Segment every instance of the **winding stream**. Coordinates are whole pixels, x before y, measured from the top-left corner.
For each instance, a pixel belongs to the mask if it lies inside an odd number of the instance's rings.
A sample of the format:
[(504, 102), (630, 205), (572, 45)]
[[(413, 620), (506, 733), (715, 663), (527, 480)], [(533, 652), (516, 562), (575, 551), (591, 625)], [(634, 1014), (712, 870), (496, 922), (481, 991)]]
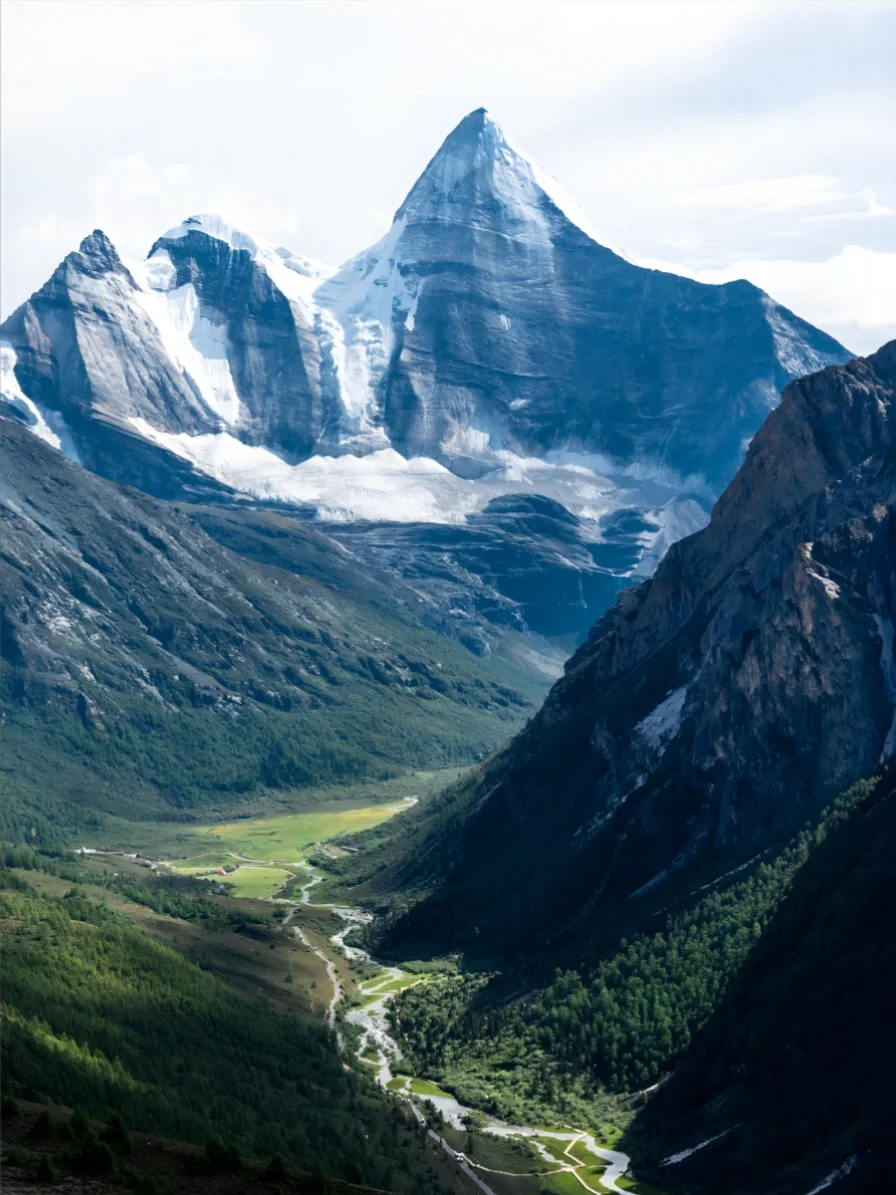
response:
[[(349, 1010), (344, 1020), (361, 1030), (355, 1054), (365, 1067), (375, 1071), (377, 1082), (385, 1089), (395, 1079), (390, 1063), (404, 1058), (399, 1044), (391, 1034), (386, 1010), (397, 992), (394, 988), (377, 997), (377, 991), (407, 976), (399, 967), (378, 962), (365, 949), (347, 944), (345, 939), (356, 926), (370, 922), (373, 915), (362, 909), (311, 902), (311, 891), (323, 878), (304, 863), (298, 864), (310, 874), (299, 887), (300, 901), (296, 902), (276, 894), (274, 899), (291, 906), (281, 925), (291, 930), (301, 943), (323, 961), (333, 992), (326, 1011), (327, 1025), (334, 1031), (340, 1052), (345, 1050), (345, 1040), (338, 1023), (338, 1006), (344, 993), (333, 961), (321, 948), (312, 945), (303, 929), (291, 923), (301, 905), (328, 909), (346, 924), (329, 940), (342, 951), (349, 962), (377, 966), (381, 974), (361, 988), (362, 995), (376, 997), (361, 1007)], [(586, 1192), (598, 1193), (585, 1182), (579, 1171), (584, 1168), (571, 1152), (574, 1145), (582, 1143), (595, 1158), (608, 1164), (599, 1178), (602, 1190), (627, 1195), (617, 1181), (626, 1174), (631, 1160), (626, 1154), (599, 1147), (591, 1134), (571, 1127), (555, 1131), (511, 1124), (464, 1105), (450, 1096), (425, 1096), (453, 1128), (465, 1129), (468, 1117), (474, 1116), (482, 1131), (501, 1137), (534, 1138), (533, 1146), (543, 1159), (557, 1163), (556, 1169), (538, 1174), (570, 1173)], [(521, 1177), (519, 1173), (490, 1171), (454, 1148), (429, 1125), (410, 1087), (412, 1079), (403, 1075), (404, 1087), (390, 1091), (408, 1103), (418, 1121), (484, 1195), (497, 1195), (484, 1178), (489, 1172)], [(120, 851), (105, 851), (81, 847), (83, 854), (124, 857), (146, 864), (153, 869), (168, 864)], [(555, 1140), (564, 1146), (562, 1153), (570, 1162), (563, 1165), (545, 1149), (538, 1138)], [(230, 851), (231, 856), (244, 862), (271, 865), (269, 860), (254, 860)], [(377, 1057), (372, 1066), (367, 1054), (373, 1048)]]
[[(599, 1180), (603, 1190), (625, 1195), (626, 1189), (619, 1186), (617, 1181), (627, 1173), (630, 1163), (629, 1155), (600, 1147), (591, 1134), (571, 1127), (565, 1130), (551, 1130), (511, 1124), (462, 1104), (451, 1096), (425, 1096), (453, 1128), (464, 1129), (469, 1116), (474, 1116), (484, 1131), (500, 1137), (549, 1138), (564, 1145), (563, 1153), (570, 1161), (542, 1174), (564, 1172), (573, 1174), (585, 1191), (596, 1191), (577, 1173), (582, 1167), (571, 1151), (574, 1144), (581, 1143), (599, 1161), (608, 1163)], [(386, 1089), (394, 1077), (390, 1063), (404, 1058), (400, 1046), (390, 1032), (387, 1009), (397, 992), (393, 989), (358, 1008), (351, 1009), (344, 1019), (361, 1030), (355, 1054), (365, 1066), (375, 1069), (377, 1082)], [(344, 928), (330, 938), (350, 962), (377, 966), (382, 974), (362, 987), (362, 994), (370, 996), (406, 974), (398, 967), (380, 963), (364, 949), (346, 944), (345, 939), (357, 925), (370, 922), (373, 916), (365, 910), (326, 904), (312, 906), (326, 908), (346, 922)], [(473, 1162), (427, 1125), (430, 1137), (437, 1141), (485, 1195), (497, 1195), (482, 1177), (490, 1171)], [(327, 964), (327, 970), (335, 989), (328, 1011), (328, 1024), (336, 1028), (336, 1010), (343, 991), (332, 964), (321, 950), (311, 947)], [(411, 1077), (400, 1076), (405, 1079), (404, 1087), (392, 1092), (408, 1102), (418, 1120), (425, 1125), (426, 1119), (410, 1089)], [(312, 905), (311, 891), (324, 877), (313, 873), (300, 887), (301, 904)], [(537, 1140), (532, 1143), (545, 1160), (557, 1162)], [(373, 1068), (366, 1054), (375, 1048), (377, 1058)], [(344, 1040), (337, 1030), (338, 1047), (344, 1050)], [(302, 931), (293, 927), (305, 943), (309, 945)], [(295, 912), (295, 905), (284, 923), (288, 923)]]

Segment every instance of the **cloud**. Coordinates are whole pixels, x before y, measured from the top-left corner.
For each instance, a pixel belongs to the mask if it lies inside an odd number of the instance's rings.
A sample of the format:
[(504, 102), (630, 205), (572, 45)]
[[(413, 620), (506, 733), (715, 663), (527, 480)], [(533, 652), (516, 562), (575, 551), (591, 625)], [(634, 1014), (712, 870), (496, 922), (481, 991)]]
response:
[(769, 213), (835, 203), (846, 198), (840, 180), (826, 175), (804, 174), (713, 186), (681, 195), (676, 199), (679, 204), (699, 207), (742, 210)]
[(707, 283), (720, 283), (745, 278), (767, 292), (777, 301), (836, 337), (848, 348), (863, 355), (871, 352), (896, 335), (896, 252), (876, 252), (857, 245), (848, 245), (840, 253), (821, 261), (752, 258), (734, 261), (722, 267), (692, 269), (680, 262), (638, 258), (639, 264), (688, 276)]
[(0, 207), (4, 312), (41, 284), (62, 256), (92, 227), (103, 227), (129, 256), (142, 255), (156, 236), (190, 212), (213, 211), (306, 255), (337, 263), (381, 237), (402, 198), (450, 128), (470, 109), (486, 103), (515, 139), (561, 181), (598, 227), (633, 254), (721, 267), (729, 261), (778, 258), (786, 236), (790, 255), (818, 261), (835, 258), (850, 243), (886, 251), (896, 193), (888, 145), (896, 85), (889, 56), (896, 8), (857, 1), (774, 5), (750, 3), (543, 3), (527, 0), (373, 3), (114, 0), (16, 0), (3, 5), (2, 201)]
[[(261, 45), (251, 26), (231, 4), (220, 3), (211, 8), (206, 2), (190, 0), (164, 6), (145, 0), (30, 0), (3, 4), (3, 87), (7, 132), (10, 120), (25, 125), (46, 119), (58, 103), (76, 104), (81, 97), (117, 91), (125, 106), (136, 81), (154, 76), (159, 79), (187, 70), (195, 78), (232, 71), (241, 62), (246, 66)], [(160, 110), (164, 110), (164, 97), (160, 97)]]
[(818, 214), (802, 217), (799, 223), (822, 223), (849, 220), (862, 220), (871, 218), (890, 217), (896, 216), (896, 210), (879, 203), (875, 193), (871, 188), (863, 188), (859, 197), (865, 200), (866, 205), (863, 209), (839, 212)]
[[(126, 156), (110, 158), (99, 172), (87, 179), (81, 191), (70, 194), (66, 211), (48, 210), (31, 215), (6, 239), (4, 276), (33, 275), (42, 282), (62, 258), (96, 227), (104, 229), (124, 259), (143, 260), (155, 239), (193, 213), (212, 211), (223, 213), (231, 223), (290, 246), (295, 243), (300, 221), (296, 208), (212, 174), (199, 178), (192, 168), (183, 164), (156, 166), (140, 152)], [(26, 296), (4, 286), (3, 316)]]

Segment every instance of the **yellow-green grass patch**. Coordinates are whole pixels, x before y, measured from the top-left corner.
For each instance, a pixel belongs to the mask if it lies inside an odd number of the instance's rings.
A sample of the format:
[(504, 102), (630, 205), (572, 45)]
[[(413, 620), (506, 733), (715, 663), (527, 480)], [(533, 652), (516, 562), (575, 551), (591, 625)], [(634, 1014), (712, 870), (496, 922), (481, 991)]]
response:
[[(548, 1195), (582, 1195), (583, 1187), (576, 1176), (569, 1172), (540, 1175), (541, 1191)], [(594, 1187), (594, 1191), (599, 1191), (600, 1187)]]
[(410, 1082), (410, 1090), (415, 1094), (425, 1098), (433, 1097), (449, 1099), (452, 1098), (450, 1093), (444, 1091), (434, 1083), (424, 1079), (412, 1078)]
[(343, 805), (333, 805), (310, 812), (282, 815), (264, 819), (248, 819), (195, 828), (192, 834), (216, 847), (222, 847), (253, 860), (288, 862), (299, 862), (314, 844), (339, 836), (357, 834), (381, 823), (414, 804), (411, 797), (397, 802), (347, 808)]
[(247, 898), (259, 898), (270, 897), (280, 889), (289, 877), (289, 873), (281, 869), (250, 865), (241, 865), (237, 870), (223, 877), (218, 877), (222, 883), (226, 883), (236, 897)]
[(537, 1137), (539, 1143), (552, 1158), (562, 1165), (571, 1164), (569, 1158), (564, 1155), (564, 1146), (569, 1143), (559, 1141), (549, 1138)]

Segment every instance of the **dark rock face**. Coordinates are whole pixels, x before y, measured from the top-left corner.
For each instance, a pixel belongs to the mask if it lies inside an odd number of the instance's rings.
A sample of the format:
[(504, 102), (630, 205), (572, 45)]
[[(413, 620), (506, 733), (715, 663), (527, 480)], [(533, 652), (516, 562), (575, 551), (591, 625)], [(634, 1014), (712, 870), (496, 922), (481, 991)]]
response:
[(443, 616), (450, 611), (458, 620), (456, 633), (469, 648), (487, 655), (499, 637), (499, 628), (509, 628), (550, 639), (568, 636), (578, 641), (629, 581), (627, 571), (640, 559), (638, 533), (647, 529), (633, 512), (630, 528), (623, 519), (613, 519), (599, 542), (590, 542), (580, 521), (559, 503), (539, 496), (512, 495), (494, 500), (462, 524), (388, 524), (366, 523), (334, 525), (329, 534), (361, 556), (431, 595)]
[(191, 229), (188, 220), (186, 236), (160, 238), (150, 250), (150, 258), (163, 252), (175, 269), (167, 284), (168, 291), (192, 285), (204, 317), (220, 327), (222, 346), (241, 408), (235, 421), (242, 440), (270, 447), (297, 461), (311, 456), (324, 428), (326, 414), (321, 388), (321, 355), (313, 327), (298, 304), (291, 302), (248, 248)]
[(849, 358), (840, 344), (784, 310), (746, 281), (714, 287), (634, 265), (592, 240), (552, 198), (548, 179), (512, 146), (483, 109), (468, 115), (446, 140), (396, 214), (392, 233), (321, 286), (318, 299), (341, 313), (350, 343), (354, 318), (363, 324), (369, 312), (357, 292), (361, 277), (395, 295), (391, 321), (391, 354), (381, 382), (382, 418), (394, 445), (404, 454), (433, 456), (461, 473), (492, 450), (504, 449), (539, 456), (552, 449), (574, 447), (625, 461), (649, 459), (682, 474), (703, 473), (716, 487), (726, 484), (742, 459), (743, 447), (778, 400), (778, 392), (791, 378)]
[[(807, 809), (871, 772), (896, 750), (896, 659), (893, 648), (896, 576), (896, 341), (871, 357), (794, 382), (758, 434), (737, 477), (716, 505), (708, 528), (672, 546), (651, 580), (622, 594), (571, 660), (538, 716), (476, 790), (447, 886), (413, 917), (450, 938), (453, 926), (478, 925), (485, 936), (503, 933), (510, 917), (541, 928), (589, 916), (600, 902), (660, 893), (681, 874), (694, 875), (707, 860), (747, 858), (804, 817)], [(531, 866), (547, 867), (557, 878), (549, 897), (520, 917), (517, 877)], [(557, 860), (544, 863), (549, 847)]]
[[(588, 684), (601, 688), (631, 674), (657, 653), (676, 652), (667, 687), (681, 699), (666, 699), (667, 737), (655, 708), (644, 710), (656, 723), (634, 734), (635, 746), (621, 749), (601, 783), (620, 800), (626, 799), (629, 785), (658, 767), (660, 758), (674, 752), (681, 781), (719, 805), (716, 831), (722, 838), (748, 831), (759, 801), (770, 815), (783, 790), (806, 801), (815, 793), (836, 791), (877, 765), (892, 721), (891, 675), (896, 531), (893, 526), (896, 347), (892, 343), (871, 358), (796, 381), (758, 435), (745, 464), (716, 507), (707, 530), (672, 547), (653, 578), (598, 623), (544, 710), (549, 721)], [(641, 722), (640, 702), (631, 715)]]

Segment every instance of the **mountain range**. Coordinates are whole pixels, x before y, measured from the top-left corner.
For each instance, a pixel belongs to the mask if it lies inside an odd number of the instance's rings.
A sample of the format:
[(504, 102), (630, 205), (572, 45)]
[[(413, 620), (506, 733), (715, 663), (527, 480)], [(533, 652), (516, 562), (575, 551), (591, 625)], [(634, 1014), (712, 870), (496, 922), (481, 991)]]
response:
[[(88, 1014), (109, 958), (127, 975), (148, 948), (121, 891), (141, 910), (178, 896), (166, 935), (190, 918), (217, 934), (222, 919), (282, 954), (282, 998), (289, 1008), (297, 939), (321, 982), (333, 986), (329, 1026), (357, 959), (344, 935), (414, 969), (384, 971), (375, 990), (350, 977), (357, 999), (384, 1003), (376, 1034), (400, 1042), (409, 1071), (514, 1124), (580, 1123), (622, 1132), (641, 1179), (693, 1195), (876, 1189), (892, 1098), (877, 1066), (893, 967), (893, 935), (882, 913), (891, 892), (896, 701), (896, 340), (860, 359), (743, 280), (714, 287), (639, 266), (598, 242), (583, 215), (481, 108), (457, 125), (411, 189), (382, 240), (335, 271), (203, 214), (167, 231), (133, 264), (97, 229), (1, 327), (0, 498), (6, 839), (17, 844), (2, 870), (21, 983), (14, 1015), (30, 1051), (18, 1083), (49, 1073), (31, 992), (52, 1019), (67, 1094), (78, 1089), (85, 1061), (128, 1046), (142, 1076), (167, 1001), (203, 1021), (204, 962), (165, 954), (169, 986), (131, 1041), (128, 1017)], [(214, 878), (158, 874), (147, 858), (64, 855), (72, 840), (141, 821), (151, 841), (161, 825), (298, 810), (310, 793), (457, 763), (475, 766), (450, 786), (312, 862), (329, 905), (295, 901), (282, 927), (261, 931), (271, 906), (230, 900)], [(410, 1191), (417, 1180), (389, 1143), (387, 1097), (361, 1122), (352, 1112), (378, 1050), (338, 1067), (330, 1038), (299, 1035), (352, 1130), (352, 1150)], [(273, 1097), (251, 1147), (342, 1164), (343, 1141), (288, 1135), (289, 1106)], [(52, 922), (81, 981), (79, 1012), (31, 938), (31, 924)], [(240, 1130), (241, 1106), (221, 1096), (227, 1069), (216, 1064), (210, 1100), (188, 1123)], [(232, 1034), (243, 1102), (253, 1080), (252, 1019), (238, 996)], [(109, 1063), (136, 1114), (180, 1130), (126, 1075)], [(271, 1091), (284, 1091), (274, 1012), (262, 1025)], [(831, 1063), (820, 1043), (828, 1017), (848, 1056)], [(227, 851), (214, 874), (266, 861)], [(238, 946), (219, 947), (225, 995)], [(171, 1040), (205, 1041), (181, 1016)], [(318, 1100), (300, 1074), (301, 1100)]]
[[(454, 128), (402, 203), (385, 238), (334, 271), (238, 230), (216, 216), (193, 216), (157, 239), (144, 262), (125, 264), (102, 231), (93, 232), (3, 325), (3, 395), (8, 410), (63, 452), (104, 476), (164, 497), (290, 506), (331, 530), (396, 524), (416, 582), (443, 600), (431, 562), (435, 550), (468, 577), (464, 606), (476, 609), (474, 638), (491, 650), (506, 613), (491, 621), (481, 610), (512, 603), (517, 624), (539, 635), (545, 628), (514, 597), (502, 568), (478, 568), (477, 515), (487, 518), (490, 537), (506, 538), (518, 577), (520, 501), (536, 496), (557, 503), (566, 531), (540, 540), (523, 570), (559, 591), (584, 589), (580, 599), (553, 614), (545, 629), (575, 642), (632, 576), (648, 575), (669, 543), (703, 525), (713, 500), (734, 474), (747, 444), (790, 379), (849, 358), (847, 350), (745, 281), (713, 287), (634, 264), (592, 239), (587, 222), (552, 179), (511, 144), (497, 123), (481, 108)], [(476, 605), (484, 585), (498, 598)], [(447, 541), (434, 528), (451, 525)]]

